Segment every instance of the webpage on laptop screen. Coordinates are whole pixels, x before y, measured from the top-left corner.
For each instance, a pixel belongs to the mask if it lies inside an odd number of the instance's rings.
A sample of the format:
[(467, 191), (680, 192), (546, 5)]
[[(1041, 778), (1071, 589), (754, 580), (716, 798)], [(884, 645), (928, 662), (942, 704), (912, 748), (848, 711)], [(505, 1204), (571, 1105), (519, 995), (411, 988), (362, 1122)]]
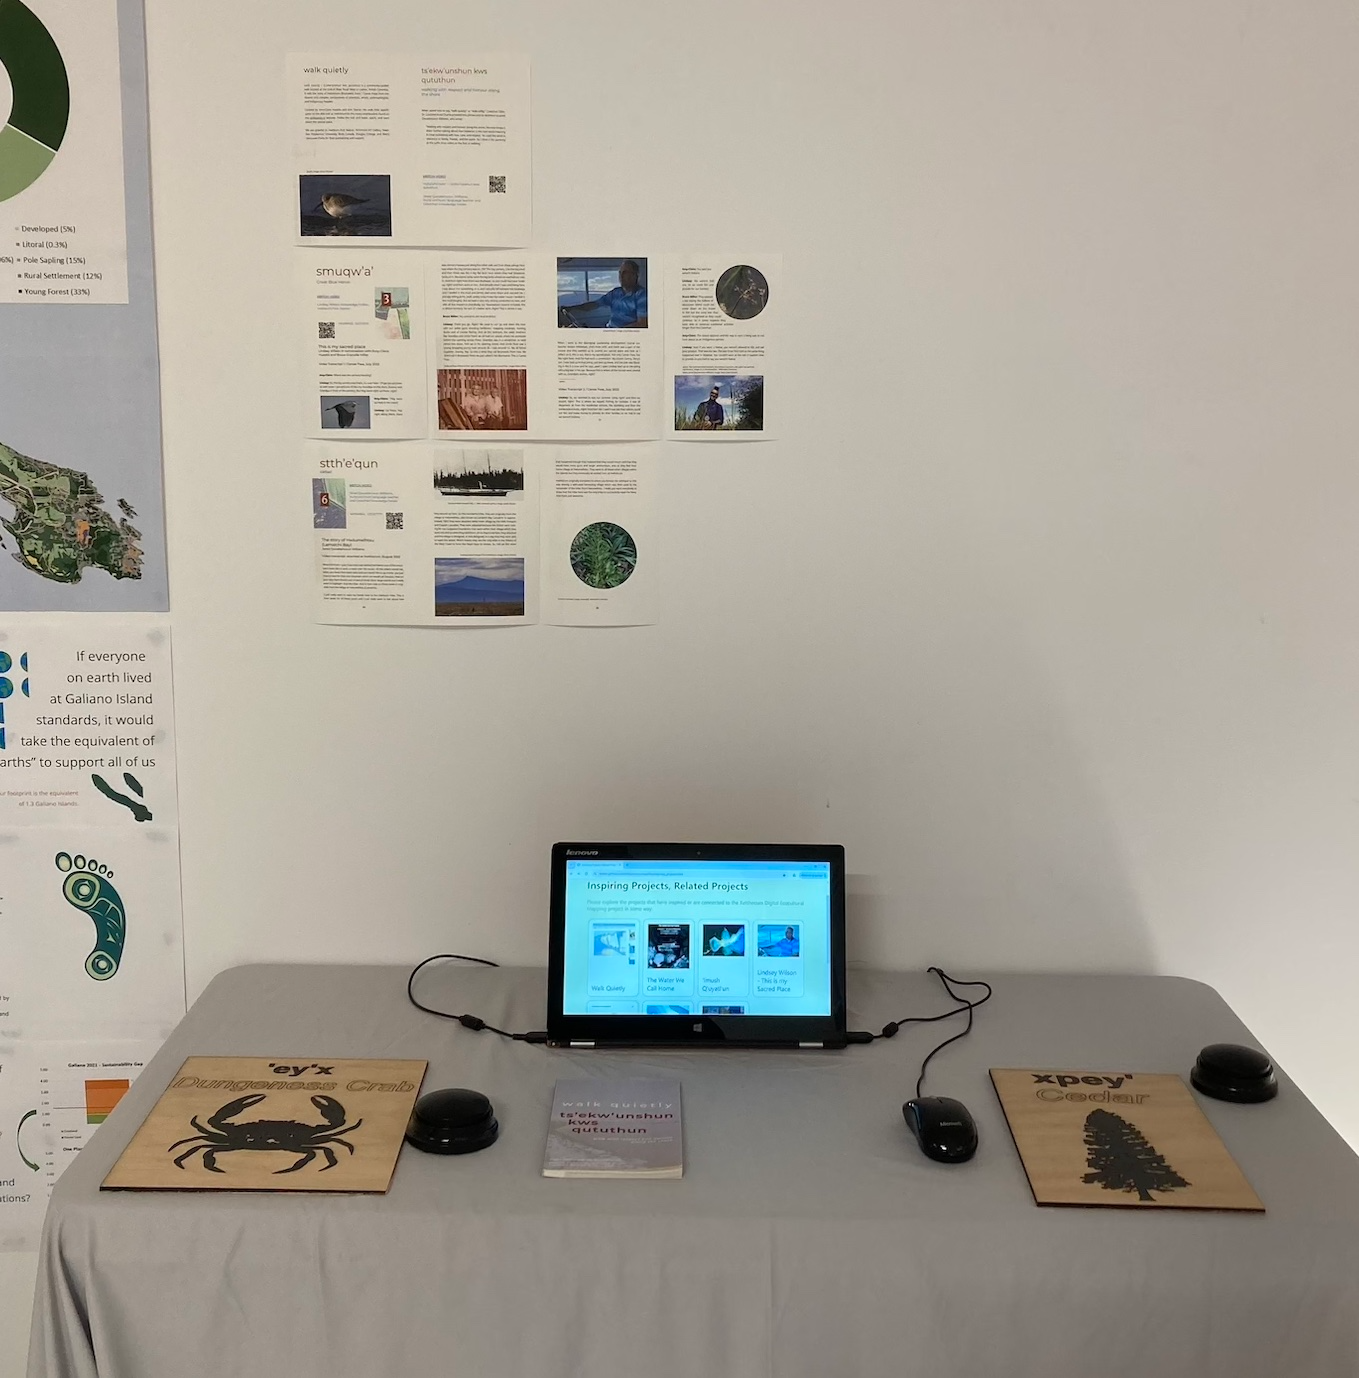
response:
[(830, 868), (828, 863), (568, 860), (566, 878), (563, 1014), (825, 1016), (831, 1013), (830, 930)]

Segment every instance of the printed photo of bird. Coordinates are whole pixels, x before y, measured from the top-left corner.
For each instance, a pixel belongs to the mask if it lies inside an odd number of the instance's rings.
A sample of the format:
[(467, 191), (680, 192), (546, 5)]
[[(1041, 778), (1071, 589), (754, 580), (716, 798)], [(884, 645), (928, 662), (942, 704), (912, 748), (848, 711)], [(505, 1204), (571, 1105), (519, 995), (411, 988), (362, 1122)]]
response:
[(348, 428), (352, 427), (358, 409), (354, 403), (346, 401), (340, 401), (323, 408), (324, 411), (335, 410), (337, 423), (339, 428)]
[(299, 232), (302, 237), (327, 236), (391, 237), (391, 177), (386, 174), (366, 174), (319, 173), (298, 175)]
[(358, 197), (338, 192), (327, 192), (320, 197), (320, 207), (334, 219), (342, 219), (352, 214), (355, 206), (369, 203), (369, 198)]

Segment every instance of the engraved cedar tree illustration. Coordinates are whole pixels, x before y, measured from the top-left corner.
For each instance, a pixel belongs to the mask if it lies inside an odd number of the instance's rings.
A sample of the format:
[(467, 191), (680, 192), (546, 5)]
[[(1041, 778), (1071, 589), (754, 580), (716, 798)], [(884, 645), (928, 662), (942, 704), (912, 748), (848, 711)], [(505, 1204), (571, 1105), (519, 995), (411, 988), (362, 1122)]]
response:
[(1084, 1142), (1087, 1148), (1087, 1165), (1091, 1170), (1084, 1174), (1081, 1181), (1115, 1191), (1137, 1192), (1139, 1201), (1151, 1202), (1155, 1191), (1165, 1192), (1192, 1185), (1170, 1166), (1135, 1126), (1115, 1113), (1098, 1109), (1086, 1116)]

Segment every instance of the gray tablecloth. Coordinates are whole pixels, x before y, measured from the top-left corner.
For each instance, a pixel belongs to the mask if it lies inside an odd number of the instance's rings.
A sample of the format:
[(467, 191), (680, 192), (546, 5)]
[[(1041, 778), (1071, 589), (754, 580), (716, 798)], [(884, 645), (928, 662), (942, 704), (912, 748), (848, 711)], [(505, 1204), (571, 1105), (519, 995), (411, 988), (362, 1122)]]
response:
[[(926, 1091), (963, 1098), (978, 1119), (982, 1147), (969, 1165), (936, 1166), (919, 1155), (900, 1115), (924, 1051), (942, 1035), (935, 1025), (839, 1053), (546, 1050), (440, 1022), (408, 1006), (401, 968), (250, 966), (219, 975), (58, 1185), (46, 1220), (29, 1378), (258, 1378), (262, 1375), (489, 1378), (757, 1378), (909, 1378), (913, 1375), (1024, 1378), (1302, 1378), (1359, 1374), (1359, 1162), (1286, 1077), (1278, 1100), (1262, 1106), (1202, 1104), (1268, 1208), (1267, 1215), (1036, 1208), (985, 1072), (992, 1065), (1186, 1071), (1204, 1042), (1253, 1040), (1210, 987), (1165, 976), (1001, 976), (970, 1037), (935, 1059)], [(488, 1152), (447, 1159), (404, 1149), (386, 1197), (99, 1193), (98, 1185), (184, 1057), (193, 1054), (428, 1057), (427, 1089), (449, 1084), (480, 1088), (495, 1101), (503, 1136)], [(676, 1182), (561, 1181), (539, 1175), (554, 1080), (588, 1075), (674, 1075), (684, 1083), (685, 1176)], [(422, 976), (421, 998), (514, 1029), (542, 1028), (546, 986), (542, 971), (445, 967)], [(851, 972), (852, 1028), (948, 1007), (931, 976)]]

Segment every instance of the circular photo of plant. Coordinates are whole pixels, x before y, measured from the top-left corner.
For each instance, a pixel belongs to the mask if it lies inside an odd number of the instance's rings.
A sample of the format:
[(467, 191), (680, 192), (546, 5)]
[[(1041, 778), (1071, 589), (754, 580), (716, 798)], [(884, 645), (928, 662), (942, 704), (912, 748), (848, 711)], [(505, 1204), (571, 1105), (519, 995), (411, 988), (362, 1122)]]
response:
[(760, 314), (768, 303), (769, 290), (766, 278), (757, 268), (743, 264), (730, 267), (721, 274), (716, 285), (715, 295), (718, 306), (728, 317), (738, 320), (748, 320)]
[(631, 535), (622, 527), (612, 522), (596, 522), (585, 527), (576, 535), (570, 546), (569, 557), (572, 570), (581, 581), (592, 588), (609, 589), (621, 585), (632, 575), (637, 563), (636, 545)]

